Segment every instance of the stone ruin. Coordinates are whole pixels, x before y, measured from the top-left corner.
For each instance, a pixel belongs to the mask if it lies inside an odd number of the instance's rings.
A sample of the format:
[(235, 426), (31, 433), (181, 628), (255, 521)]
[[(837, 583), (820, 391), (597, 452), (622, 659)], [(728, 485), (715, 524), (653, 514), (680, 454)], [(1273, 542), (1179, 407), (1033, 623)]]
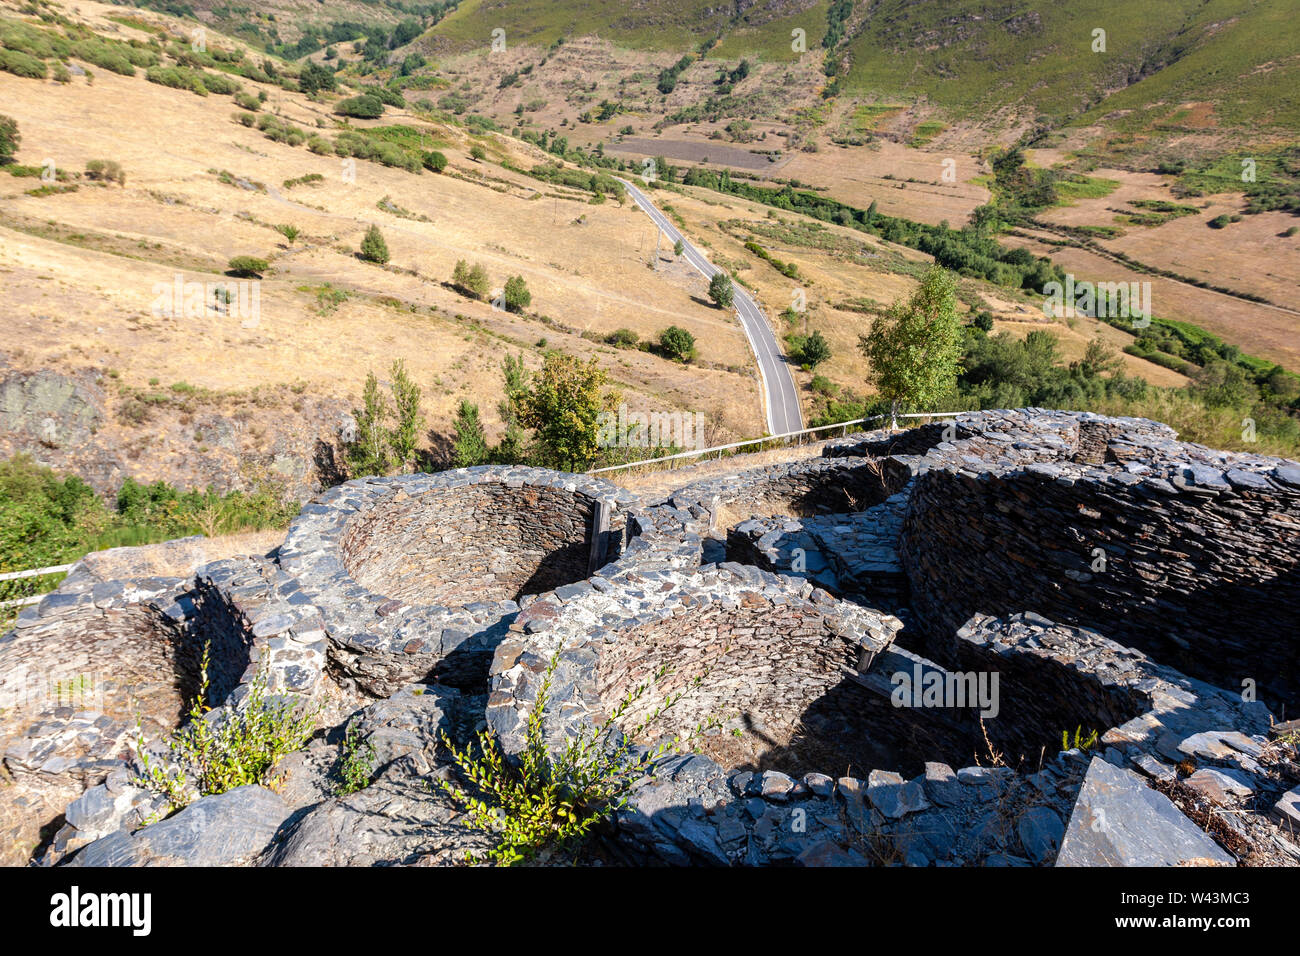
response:
[[(704, 725), (689, 751), (657, 760), (593, 851), (603, 863), (688, 865), (1256, 865), (1300, 863), (1300, 725), (1291, 720), (1300, 684), (1300, 463), (1185, 444), (1160, 423), (1027, 408), (975, 413), (899, 433), (873, 432), (826, 443), (820, 455), (690, 483), (650, 503), (605, 480), (523, 467), (489, 467), (343, 483), (308, 504), (270, 555), (205, 563), (184, 578), (113, 578), (90, 555), (0, 640), (0, 751), (11, 785), (0, 790), (4, 862), (51, 865), (216, 864), (299, 865), (454, 864), (486, 844), (434, 782), (455, 774), (441, 737), (463, 742), (484, 725), (515, 755), (546, 671), (553, 668), (544, 734), (552, 747), (606, 720), (636, 686), (652, 687), (623, 714), (615, 733), (632, 732), (649, 708), (680, 691), (681, 699), (630, 746), (634, 755)], [(195, 691), (202, 648), (211, 651), (211, 690), (223, 708), (238, 708), (256, 674), (284, 698), (320, 706), (320, 731), (285, 762), (277, 791), (251, 786), (204, 798), (161, 821), (162, 802), (136, 784), (140, 749), (157, 754)], [(376, 754), (373, 783), (345, 797), (335, 791), (343, 738), (364, 739)]]

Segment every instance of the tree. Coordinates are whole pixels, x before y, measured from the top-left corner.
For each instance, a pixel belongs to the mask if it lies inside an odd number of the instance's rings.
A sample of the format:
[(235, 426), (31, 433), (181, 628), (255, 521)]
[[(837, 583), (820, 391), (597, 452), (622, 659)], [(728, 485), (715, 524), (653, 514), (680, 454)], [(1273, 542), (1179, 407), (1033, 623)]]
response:
[(813, 331), (804, 341), (800, 350), (802, 363), (814, 369), (831, 357), (831, 350), (828, 343), (819, 331)]
[(983, 310), (976, 314), (971, 324), (976, 328), (986, 333), (991, 332), (994, 326), (994, 320), (992, 315), (988, 310)]
[(300, 234), (300, 229), (294, 225), (288, 224), (282, 224), (275, 227), (278, 232), (283, 235), (291, 245)]
[(335, 107), (335, 114), (356, 118), (371, 119), (380, 117), (384, 110), (384, 103), (377, 97), (370, 94), (363, 94), (358, 96), (342, 100)]
[(419, 434), (425, 420), (420, 408), (421, 390), (409, 377), (403, 359), (396, 359), (390, 370), (394, 403), (395, 425), (388, 433), (388, 442), (396, 463), (405, 470), (413, 461)]
[(457, 261), (453, 273), (453, 284), (462, 292), (472, 298), (482, 300), (490, 290), (490, 284), (485, 268), (479, 263), (475, 263), (471, 268), (464, 259)]
[(683, 240), (679, 239), (674, 243), (674, 255), (678, 257), (683, 255), (685, 248)]
[(486, 152), (483, 146), (476, 144), (470, 148), (470, 155), (473, 160), (477, 162), (482, 162), (486, 157)]
[(877, 201), (873, 200), (870, 204), (866, 212), (864, 220), (865, 224), (869, 226), (873, 224), (875, 218), (877, 213)]
[(1203, 368), (1193, 373), (1192, 391), (1208, 408), (1221, 408), (1251, 404), (1258, 400), (1258, 392), (1245, 369), (1241, 366), (1221, 360), (1209, 361)]
[(444, 171), (448, 163), (447, 157), (440, 151), (434, 150), (424, 154), (422, 160), (424, 167), (436, 173), (440, 173)]
[(721, 308), (727, 308), (731, 306), (734, 299), (734, 288), (730, 276), (720, 271), (714, 275), (710, 281), (708, 292), (711, 299)]
[(336, 90), (336, 78), (334, 72), (327, 67), (309, 61), (303, 66), (299, 76), (299, 87), (302, 92), (309, 95), (323, 90), (332, 91)]
[(1117, 350), (1098, 333), (1091, 339), (1086, 347), (1083, 357), (1070, 366), (1085, 377), (1095, 377), (1107, 373), (1112, 373), (1120, 367), (1121, 363)]
[(963, 334), (956, 310), (956, 289), (953, 274), (935, 265), (927, 271), (919, 287), (907, 303), (897, 300), (873, 325), (868, 335), (860, 336), (859, 347), (871, 365), (871, 378), (881, 396), (890, 402), (891, 428), (896, 427), (898, 410), (904, 405), (925, 409), (953, 389), (961, 366)]
[(0, 164), (6, 164), (11, 162), (21, 142), (17, 121), (8, 116), (0, 115)]
[(389, 261), (390, 255), (388, 248), (380, 230), (376, 225), (371, 225), (361, 243), (361, 258), (383, 265)]
[(603, 393), (607, 374), (598, 367), (594, 357), (586, 362), (558, 352), (548, 352), (545, 358), (543, 368), (531, 385), (516, 394), (513, 404), (521, 424), (536, 431), (543, 451), (552, 462), (563, 465), (572, 471), (591, 462), (599, 452), (598, 435), (598, 416), (606, 404)]
[(688, 362), (696, 355), (696, 344), (694, 336), (688, 331), (676, 326), (671, 326), (660, 332), (659, 343), (664, 354), (671, 358), (684, 362)]
[(386, 474), (390, 466), (389, 449), (385, 433), (385, 423), (391, 413), (387, 397), (382, 391), (375, 375), (372, 371), (367, 377), (363, 390), (362, 408), (353, 410), (353, 416), (356, 426), (355, 440), (349, 445), (346, 455), (352, 477)]
[(525, 368), (522, 354), (513, 357), (506, 355), (502, 365), (505, 398), (497, 406), (505, 428), (503, 438), (492, 451), (491, 460), (499, 464), (515, 464), (524, 461), (527, 455), (525, 430), (518, 420), (517, 408), (521, 397), (527, 390), (528, 374)]
[(228, 261), (228, 273), (239, 277), (254, 278), (260, 278), (262, 273), (268, 269), (269, 265), (266, 260), (251, 256), (237, 256)]
[(456, 418), (454, 423), (455, 433), (452, 456), (456, 467), (468, 467), (483, 464), (489, 459), (489, 449), (479, 414), (478, 405), (462, 399), (458, 406)]
[(531, 304), (531, 295), (522, 276), (513, 276), (507, 279), (504, 288), (504, 296), (505, 308), (511, 312), (520, 313)]

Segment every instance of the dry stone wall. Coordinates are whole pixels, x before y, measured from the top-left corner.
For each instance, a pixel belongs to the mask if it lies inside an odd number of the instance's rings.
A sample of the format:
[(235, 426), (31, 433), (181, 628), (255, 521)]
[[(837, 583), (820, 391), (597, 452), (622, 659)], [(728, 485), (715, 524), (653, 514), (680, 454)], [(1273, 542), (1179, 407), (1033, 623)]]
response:
[(303, 509), (279, 551), (277, 563), (295, 589), (289, 599), (319, 609), (328, 638), (330, 669), (341, 685), (375, 696), (386, 696), (413, 680), (436, 680), (461, 688), (483, 683), (493, 649), (519, 608), (520, 591), (542, 591), (582, 577), (623, 553), (629, 511), (637, 504), (636, 496), (600, 479), (520, 466), (485, 466), (435, 474), (352, 481), (331, 489)]
[(1216, 452), (1175, 442), (1133, 438), (1111, 435), (1107, 455), (1125, 457), (1125, 464), (1092, 465), (1069, 460), (1028, 462), (1008, 468), (932, 451), (912, 494), (900, 544), (911, 585), (913, 610), (931, 637), (928, 649), (942, 658), (950, 652), (943, 644), (975, 612), (1002, 615), (1027, 608), (1060, 620), (1092, 627), (1196, 676), (1235, 688), (1250, 680), (1279, 703), (1300, 696), (1296, 635), (1300, 634), (1300, 465), (1279, 459)]
[[(273, 555), (204, 564), (190, 578), (105, 581), (79, 570), (0, 639), (0, 691), (49, 665), (51, 654), (144, 668), (167, 692), (157, 698), (173, 723), (203, 646), (211, 648), (213, 689), (227, 707), (240, 707), (254, 674), (266, 674), (273, 693), (367, 707), (289, 760), (283, 801), (254, 789), (227, 800), (236, 824), (205, 830), (206, 811), (138, 830), (158, 802), (133, 785), (123, 729), (109, 712), (38, 712), (5, 741), (5, 765), (71, 802), (44, 861), (130, 863), (154, 854), (173, 862), (450, 862), (484, 840), (466, 836), (458, 808), (426, 779), (455, 773), (436, 734), (445, 730), (464, 743), (483, 718), (510, 754), (517, 754), (543, 678), (554, 664), (545, 736), (552, 747), (603, 721), (636, 686), (650, 686), (621, 719), (616, 739), (671, 694), (683, 697), (631, 747), (635, 759), (661, 740), (706, 724), (698, 753), (659, 759), (619, 813), (610, 861), (724, 865), (1037, 865), (1143, 855), (1097, 836), (1090, 814), (1136, 814), (1163, 862), (1300, 859), (1300, 847), (1264, 824), (1267, 812), (1300, 819), (1300, 783), (1271, 726), (1270, 704), (1294, 702), (1300, 464), (1185, 445), (1155, 422), (1033, 409), (978, 413), (896, 434), (873, 432), (830, 443), (822, 456), (698, 482), (649, 507), (607, 481), (525, 467), (496, 467), (346, 482), (309, 503)], [(326, 770), (347, 728), (362, 732), (382, 759), (372, 786), (347, 799), (327, 795)], [(942, 687), (992, 687), (993, 698), (897, 696), (901, 676)], [(1165, 795), (1230, 809), (1207, 836)], [(1060, 751), (1059, 734), (1098, 731), (1090, 752)], [(1109, 799), (1117, 779), (1142, 798)], [(1253, 700), (1243, 678), (1257, 681), (1264, 699)]]

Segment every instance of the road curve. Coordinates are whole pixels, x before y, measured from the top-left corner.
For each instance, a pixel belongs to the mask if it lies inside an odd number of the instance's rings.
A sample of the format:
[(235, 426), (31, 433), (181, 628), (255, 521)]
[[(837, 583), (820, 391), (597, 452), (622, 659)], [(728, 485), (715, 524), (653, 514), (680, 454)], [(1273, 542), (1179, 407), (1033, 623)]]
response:
[[(798, 393), (792, 376), (776, 338), (762, 311), (741, 285), (733, 282), (735, 308), (759, 367), (763, 387), (766, 422), (769, 434), (778, 435), (800, 430), (804, 427)], [(722, 270), (713, 265), (633, 183), (619, 179), (642, 211), (646, 213), (674, 244), (681, 240), (686, 260), (708, 279)]]

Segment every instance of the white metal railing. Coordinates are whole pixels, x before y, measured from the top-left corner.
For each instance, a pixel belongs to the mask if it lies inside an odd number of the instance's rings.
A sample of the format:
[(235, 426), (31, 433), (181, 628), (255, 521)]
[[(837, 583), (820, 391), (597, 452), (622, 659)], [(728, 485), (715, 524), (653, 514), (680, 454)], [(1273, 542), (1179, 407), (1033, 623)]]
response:
[[(12, 572), (0, 573), (0, 582), (10, 581), (56, 574), (68, 571), (72, 568), (73, 564), (62, 565)], [(24, 606), (36, 603), (43, 599), (46, 594), (39, 594), (26, 597), (4, 600), (0, 600), (0, 608)]]
[[(598, 474), (666, 462), (675, 462), (683, 459), (705, 456), (716, 453), (720, 459), (724, 453), (740, 448), (760, 444), (797, 438), (802, 443), (802, 436), (834, 429), (843, 429), (847, 436), (849, 426), (890, 419), (890, 414), (881, 415), (795, 431), (675, 454), (589, 470), (586, 474)], [(909, 413), (895, 415), (893, 419), (932, 418), (945, 418), (958, 416), (969, 412), (938, 412), (934, 413)]]
[(65, 572), (69, 570), (75, 565), (71, 564), (13, 572), (0, 573), (0, 581), (5, 581)]

